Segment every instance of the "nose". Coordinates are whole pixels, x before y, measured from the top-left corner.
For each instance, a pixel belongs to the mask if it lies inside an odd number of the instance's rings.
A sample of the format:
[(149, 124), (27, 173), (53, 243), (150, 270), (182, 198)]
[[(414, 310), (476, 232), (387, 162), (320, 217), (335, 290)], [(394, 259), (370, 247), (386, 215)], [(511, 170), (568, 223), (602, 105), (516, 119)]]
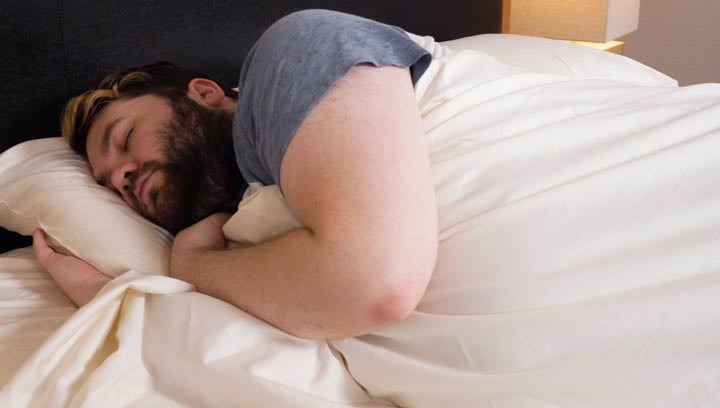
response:
[(111, 175), (111, 183), (116, 190), (125, 198), (130, 188), (131, 180), (133, 176), (138, 170), (138, 165), (133, 162), (126, 162), (114, 169)]

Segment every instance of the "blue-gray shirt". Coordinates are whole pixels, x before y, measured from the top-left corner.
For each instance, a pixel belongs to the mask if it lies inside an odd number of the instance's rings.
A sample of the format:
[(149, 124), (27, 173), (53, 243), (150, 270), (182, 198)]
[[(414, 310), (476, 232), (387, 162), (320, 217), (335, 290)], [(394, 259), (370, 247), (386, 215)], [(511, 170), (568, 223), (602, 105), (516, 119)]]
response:
[(238, 103), (233, 128), (235, 154), (240, 171), (247, 182), (259, 181), (264, 184), (280, 184), (280, 166), (288, 144), (303, 120), (329, 88), (355, 65), (362, 63), (370, 63), (378, 67), (387, 66), (410, 67), (413, 86), (430, 65), (431, 57), (427, 51), (409, 38), (403, 30), (360, 17), (327, 10), (305, 10), (288, 15), (274, 23), (261, 37), (248, 54), (240, 75)]

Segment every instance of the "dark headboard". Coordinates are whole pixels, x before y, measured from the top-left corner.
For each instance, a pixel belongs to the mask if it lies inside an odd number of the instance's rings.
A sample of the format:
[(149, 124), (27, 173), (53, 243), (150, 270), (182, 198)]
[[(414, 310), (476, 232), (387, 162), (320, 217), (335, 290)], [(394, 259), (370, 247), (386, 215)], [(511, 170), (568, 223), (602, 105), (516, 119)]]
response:
[[(106, 74), (131, 66), (137, 66), (161, 60), (169, 60), (181, 66), (205, 73), (217, 80), (235, 86), (244, 57), (254, 42), (272, 22), (293, 11), (311, 8), (327, 8), (359, 15), (399, 26), (413, 33), (432, 36), (439, 41), (485, 33), (500, 32), (502, 0), (96, 0), (7, 0), (0, 2), (0, 111), (0, 152), (22, 141), (36, 138), (58, 136), (58, 117), (64, 103), (68, 98), (93, 86)], [(2, 230), (0, 234), (0, 252), (29, 243)]]

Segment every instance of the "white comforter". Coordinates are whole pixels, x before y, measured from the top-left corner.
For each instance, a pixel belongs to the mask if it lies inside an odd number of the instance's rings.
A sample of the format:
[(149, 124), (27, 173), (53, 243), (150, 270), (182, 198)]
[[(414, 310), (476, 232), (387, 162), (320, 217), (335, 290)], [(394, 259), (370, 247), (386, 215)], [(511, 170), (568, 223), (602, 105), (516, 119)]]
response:
[[(296, 339), (224, 303), (192, 291), (192, 287), (170, 278), (127, 273), (111, 282), (95, 300), (77, 312), (25, 364), (0, 393), (0, 403), (9, 406), (262, 406), (275, 407), (370, 406), (384, 403), (413, 407), (715, 407), (720, 406), (720, 151), (720, 84), (681, 88), (640, 86), (619, 80), (592, 80), (524, 70), (475, 51), (453, 52), (426, 39), (416, 39), (436, 55), (433, 63), (416, 87), (433, 168), (441, 230), (439, 260), (426, 295), (410, 318), (369, 336), (329, 342)], [(293, 226), (291, 215), (274, 210), (273, 231), (265, 231), (263, 224), (241, 227), (268, 203), (284, 206), (272, 186), (258, 191), (225, 230), (234, 239), (253, 241)]]

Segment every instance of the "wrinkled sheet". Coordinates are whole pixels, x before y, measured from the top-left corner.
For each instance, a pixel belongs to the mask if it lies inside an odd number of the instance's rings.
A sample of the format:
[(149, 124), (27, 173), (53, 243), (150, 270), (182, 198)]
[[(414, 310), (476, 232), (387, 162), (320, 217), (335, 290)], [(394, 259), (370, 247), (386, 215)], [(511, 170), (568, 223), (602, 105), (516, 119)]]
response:
[(435, 273), (421, 302), (411, 317), (374, 334), (330, 343), (345, 356), (350, 372), (370, 392), (407, 407), (598, 407), (720, 407), (720, 84), (708, 84), (682, 88), (638, 86), (621, 81), (591, 80), (510, 69), (480, 53), (464, 51), (438, 58), (417, 88), (433, 169), (440, 223), (440, 251)]
[(435, 54), (434, 62), (415, 87), (433, 168), (440, 224), (440, 250), (436, 269), (424, 298), (410, 318), (367, 336), (330, 342), (306, 341), (289, 336), (218, 300), (193, 292), (191, 286), (169, 278), (127, 272), (105, 287), (95, 300), (76, 312), (23, 366), (0, 393), (0, 403), (9, 406), (224, 406), (230, 401), (237, 406), (371, 406), (368, 394), (406, 407), (713, 407), (720, 406), (720, 142), (720, 85), (702, 85), (683, 88), (639, 86), (621, 81), (589, 80), (507, 66), (487, 55), (471, 51), (452, 52), (426, 39), (417, 39)]
[(37, 261), (31, 248), (22, 248), (0, 255), (0, 386), (9, 380), (28, 358), (44, 343), (47, 338), (71, 316), (77, 309), (70, 299), (65, 295)]
[[(325, 342), (295, 338), (219, 300), (194, 292), (192, 286), (182, 281), (162, 276), (149, 276), (129, 271), (105, 286), (95, 299), (76, 312), (42, 344), (0, 392), (0, 406), (47, 407), (63, 406), (108, 407), (175, 407), (224, 406), (230, 402), (239, 406), (378, 407), (349, 376), (341, 360)], [(39, 267), (28, 247), (22, 261)], [(8, 353), (2, 353), (3, 360), (17, 346), (4, 337)], [(69, 302), (55, 286), (53, 295)], [(32, 317), (37, 319), (42, 312), (38, 309)], [(26, 338), (31, 330), (20, 331)], [(44, 324), (45, 329), (60, 324)]]

